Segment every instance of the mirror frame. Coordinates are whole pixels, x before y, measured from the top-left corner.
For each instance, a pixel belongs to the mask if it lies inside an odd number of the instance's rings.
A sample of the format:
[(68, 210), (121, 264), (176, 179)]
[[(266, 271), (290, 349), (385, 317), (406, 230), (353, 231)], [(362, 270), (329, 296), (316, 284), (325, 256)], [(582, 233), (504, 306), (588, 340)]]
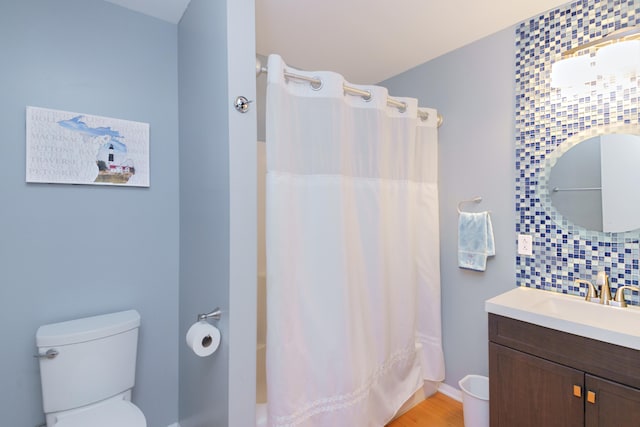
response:
[(565, 217), (553, 206), (549, 189), (549, 180), (552, 168), (565, 153), (578, 144), (591, 138), (608, 134), (630, 134), (640, 136), (640, 124), (617, 124), (594, 127), (574, 134), (558, 145), (549, 153), (545, 157), (544, 165), (540, 172), (535, 193), (545, 213), (560, 229), (565, 230), (570, 234), (576, 235), (584, 239), (598, 239), (598, 241), (640, 241), (640, 228), (624, 232), (606, 232), (586, 229)]

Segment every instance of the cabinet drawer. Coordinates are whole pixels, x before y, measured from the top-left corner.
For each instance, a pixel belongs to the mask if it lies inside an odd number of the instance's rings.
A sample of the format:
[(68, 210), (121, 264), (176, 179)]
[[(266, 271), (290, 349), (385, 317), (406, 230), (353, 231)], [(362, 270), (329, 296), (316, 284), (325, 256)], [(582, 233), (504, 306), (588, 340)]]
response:
[(592, 374), (640, 389), (640, 351), (579, 336), (489, 313), (489, 341), (502, 345)]

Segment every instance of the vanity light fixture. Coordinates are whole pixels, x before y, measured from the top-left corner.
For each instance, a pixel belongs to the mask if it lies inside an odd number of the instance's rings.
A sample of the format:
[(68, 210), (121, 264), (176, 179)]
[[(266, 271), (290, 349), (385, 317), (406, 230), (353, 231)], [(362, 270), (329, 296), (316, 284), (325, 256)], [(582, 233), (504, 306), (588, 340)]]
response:
[(607, 82), (616, 81), (627, 78), (632, 78), (640, 75), (640, 26), (622, 28), (612, 32), (600, 39), (583, 44), (562, 53), (561, 59), (552, 65), (551, 80), (551, 87), (578, 91), (586, 89), (593, 82), (601, 79)]

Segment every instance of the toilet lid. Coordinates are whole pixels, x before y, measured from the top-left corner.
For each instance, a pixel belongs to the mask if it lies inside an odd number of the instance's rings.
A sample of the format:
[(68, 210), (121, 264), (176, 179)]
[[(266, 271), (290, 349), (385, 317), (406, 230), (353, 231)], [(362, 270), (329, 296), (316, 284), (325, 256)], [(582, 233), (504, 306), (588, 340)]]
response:
[(94, 427), (146, 427), (146, 420), (142, 411), (129, 401), (121, 400), (115, 400), (115, 401), (96, 406), (96, 407), (63, 417), (53, 426), (58, 427), (85, 427), (89, 426)]

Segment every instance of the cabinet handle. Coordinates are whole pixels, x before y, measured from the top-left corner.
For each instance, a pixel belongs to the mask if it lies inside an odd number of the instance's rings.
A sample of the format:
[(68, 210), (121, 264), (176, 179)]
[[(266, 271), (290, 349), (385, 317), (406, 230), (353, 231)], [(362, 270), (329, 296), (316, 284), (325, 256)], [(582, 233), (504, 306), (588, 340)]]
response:
[(596, 395), (595, 392), (591, 391), (588, 391), (587, 394), (587, 401), (590, 403), (594, 404), (596, 399)]
[(573, 395), (576, 397), (582, 397), (582, 387), (578, 385), (573, 385)]

